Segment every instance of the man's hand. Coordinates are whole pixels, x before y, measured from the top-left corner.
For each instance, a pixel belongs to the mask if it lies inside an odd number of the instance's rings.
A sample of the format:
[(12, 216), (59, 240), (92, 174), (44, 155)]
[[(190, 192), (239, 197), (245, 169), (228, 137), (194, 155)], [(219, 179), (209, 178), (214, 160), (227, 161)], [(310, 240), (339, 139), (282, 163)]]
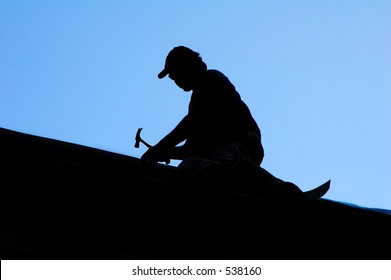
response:
[(141, 161), (144, 163), (154, 164), (158, 162), (166, 162), (166, 164), (169, 164), (170, 162), (170, 158), (169, 154), (168, 149), (166, 149), (157, 145), (148, 149), (141, 157)]

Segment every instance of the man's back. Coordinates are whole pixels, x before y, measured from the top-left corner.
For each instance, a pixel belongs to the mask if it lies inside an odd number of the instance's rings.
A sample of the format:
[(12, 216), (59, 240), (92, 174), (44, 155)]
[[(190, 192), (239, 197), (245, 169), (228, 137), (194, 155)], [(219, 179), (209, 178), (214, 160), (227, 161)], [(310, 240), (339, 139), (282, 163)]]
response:
[(199, 81), (193, 91), (189, 107), (189, 111), (188, 115), (193, 129), (189, 133), (189, 138), (192, 139), (201, 146), (195, 149), (201, 148), (204, 151), (215, 148), (233, 141), (241, 142), (246, 140), (250, 132), (256, 134), (260, 141), (261, 132), (248, 107), (242, 100), (239, 93), (236, 90), (234, 86), (224, 74), (217, 70), (206, 70)]

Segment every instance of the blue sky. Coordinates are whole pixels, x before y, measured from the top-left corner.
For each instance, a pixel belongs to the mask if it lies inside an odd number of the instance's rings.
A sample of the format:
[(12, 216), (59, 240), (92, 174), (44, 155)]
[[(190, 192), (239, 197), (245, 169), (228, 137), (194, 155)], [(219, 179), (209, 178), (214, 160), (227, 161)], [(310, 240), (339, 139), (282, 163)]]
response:
[(140, 158), (146, 147), (134, 148), (134, 137), (138, 127), (143, 127), (142, 137), (153, 145), (172, 129), (186, 113), (190, 95), (180, 89), (169, 79), (158, 80), (157, 75), (162, 68), (166, 54), (176, 45), (185, 45), (200, 53), (209, 68), (219, 69), (227, 75), (251, 110), (261, 129), (266, 155), (262, 166), (278, 177), (295, 183), (303, 190), (308, 190), (331, 178), (331, 188), (325, 198), (352, 203), (368, 207), (391, 208), (391, 94), (391, 0), (270, 1), (152, 1), (90, 1), (78, 0), (58, 1), (0, 0), (0, 127), (88, 146)]

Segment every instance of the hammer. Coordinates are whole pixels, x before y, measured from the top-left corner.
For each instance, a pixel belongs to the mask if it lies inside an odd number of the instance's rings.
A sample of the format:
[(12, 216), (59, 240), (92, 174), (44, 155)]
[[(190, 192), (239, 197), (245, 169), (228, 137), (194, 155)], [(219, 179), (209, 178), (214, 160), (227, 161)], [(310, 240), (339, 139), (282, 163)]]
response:
[[(135, 144), (134, 146), (135, 148), (139, 148), (139, 144), (140, 142), (144, 144), (148, 149), (152, 147), (152, 146), (142, 139), (140, 135), (141, 133), (142, 128), (138, 128), (135, 138)], [(168, 159), (164, 162), (167, 164), (171, 163), (170, 162), (170, 159)]]

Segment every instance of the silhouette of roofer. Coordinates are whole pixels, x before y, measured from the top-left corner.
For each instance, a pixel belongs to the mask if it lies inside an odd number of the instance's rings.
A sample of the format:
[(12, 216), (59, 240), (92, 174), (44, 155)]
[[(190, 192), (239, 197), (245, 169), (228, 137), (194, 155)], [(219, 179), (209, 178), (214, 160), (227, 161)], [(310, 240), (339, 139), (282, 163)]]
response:
[[(246, 159), (257, 165), (261, 164), (264, 154), (261, 138), (261, 132), (248, 107), (242, 100), (234, 86), (224, 74), (217, 70), (210, 70), (197, 52), (183, 46), (177, 46), (170, 51), (166, 59), (164, 69), (157, 75), (160, 79), (168, 75), (178, 86), (187, 92), (192, 91), (191, 100), (188, 109), (188, 113), (172, 131), (157, 144), (142, 156), (142, 160), (155, 162), (167, 160), (167, 158), (183, 160), (193, 157), (197, 157), (217, 161), (223, 161), (237, 159)], [(177, 147), (185, 139), (184, 145)]]
[[(192, 91), (187, 115), (179, 122), (177, 126), (154, 146), (147, 150), (141, 157), (142, 162), (155, 163), (175, 159), (182, 160), (178, 167), (182, 172), (200, 177), (208, 177), (225, 172), (224, 176), (232, 175), (232, 170), (238, 171), (241, 178), (251, 178), (251, 182), (256, 177), (257, 181), (279, 183), (284, 182), (260, 167), (264, 156), (264, 151), (261, 139), (261, 132), (249, 109), (229, 79), (221, 71), (209, 69), (198, 53), (185, 46), (177, 46), (170, 51), (166, 58), (164, 68), (157, 76), (161, 79), (168, 75), (175, 83), (179, 87), (187, 92)], [(257, 172), (252, 172), (255, 168)]]

